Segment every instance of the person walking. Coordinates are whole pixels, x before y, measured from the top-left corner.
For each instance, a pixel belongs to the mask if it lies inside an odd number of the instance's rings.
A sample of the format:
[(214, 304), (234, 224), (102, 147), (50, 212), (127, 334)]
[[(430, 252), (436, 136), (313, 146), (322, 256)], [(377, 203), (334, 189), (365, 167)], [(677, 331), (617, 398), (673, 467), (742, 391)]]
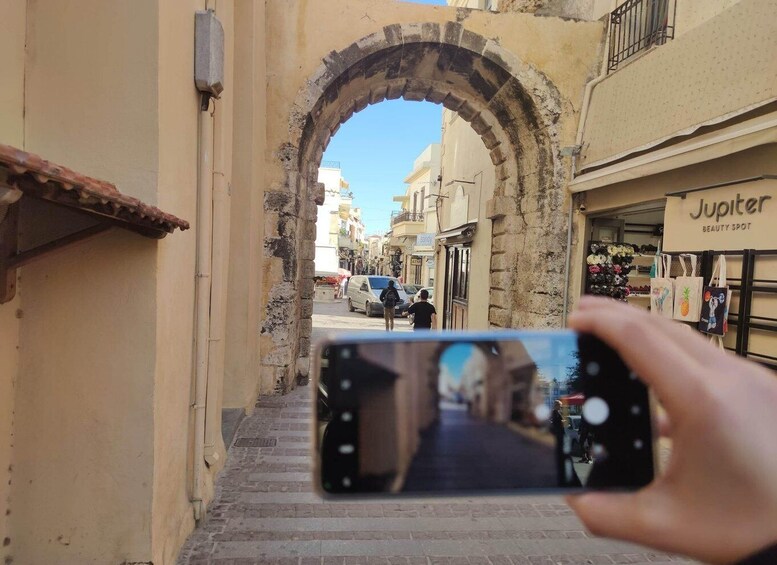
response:
[(420, 290), (419, 301), (412, 304), (408, 310), (408, 314), (414, 315), (413, 326), (414, 330), (427, 330), (436, 326), (436, 310), (434, 306), (428, 302), (429, 294), (427, 289)]
[(393, 280), (389, 280), (388, 285), (381, 293), (379, 297), (380, 300), (383, 304), (384, 318), (386, 327), (386, 331), (393, 331), (394, 327), (394, 323), (395, 307), (401, 300)]

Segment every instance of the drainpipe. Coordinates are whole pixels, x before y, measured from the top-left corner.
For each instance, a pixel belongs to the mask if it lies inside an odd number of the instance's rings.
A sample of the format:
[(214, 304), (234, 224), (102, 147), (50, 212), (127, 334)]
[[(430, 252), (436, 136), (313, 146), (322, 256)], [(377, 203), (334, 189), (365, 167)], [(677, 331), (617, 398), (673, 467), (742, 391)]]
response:
[(227, 140), (221, 127), (221, 135), (216, 136), (217, 141), (213, 157), (214, 166), (213, 181), (212, 270), (210, 312), (208, 369), (207, 388), (207, 407), (205, 413), (205, 446), (204, 457), (207, 465), (214, 465), (225, 451), (220, 430), (224, 366), (227, 289), (229, 250), (230, 212), (230, 189), (224, 172)]
[(207, 397), (210, 322), (213, 204), (213, 166), (212, 162), (213, 140), (213, 116), (209, 104), (199, 114), (197, 200), (197, 257), (195, 287), (196, 296), (194, 402), (192, 408), (194, 412), (194, 448), (192, 502), (195, 520), (200, 520), (204, 513), (203, 496), (204, 447), (205, 437), (205, 413)]
[[(591, 99), (593, 89), (607, 77), (607, 66), (606, 61), (602, 67), (600, 75), (587, 83), (585, 87), (575, 144), (571, 156), (571, 179), (576, 178), (576, 159), (580, 152)], [(574, 199), (571, 194), (568, 217), (567, 248), (565, 263), (565, 279), (563, 295), (562, 328), (567, 326), (571, 257), (571, 248), (574, 212)], [(605, 60), (609, 55), (610, 36), (608, 28), (605, 35), (604, 54)], [(617, 8), (618, 0), (612, 0), (610, 13)]]

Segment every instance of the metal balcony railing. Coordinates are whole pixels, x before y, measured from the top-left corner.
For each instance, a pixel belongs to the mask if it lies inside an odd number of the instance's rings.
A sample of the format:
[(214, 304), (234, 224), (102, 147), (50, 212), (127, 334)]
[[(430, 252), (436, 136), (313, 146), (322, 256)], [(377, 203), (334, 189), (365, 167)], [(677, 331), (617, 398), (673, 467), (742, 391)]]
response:
[(406, 211), (392, 213), (391, 222), (392, 226), (397, 224), (401, 222), (424, 222), (424, 213), (417, 213)]
[(608, 59), (608, 72), (616, 70), (619, 64), (640, 52), (649, 48), (654, 45), (661, 45), (674, 37), (674, 32), (676, 0), (627, 0), (610, 14), (610, 39)]

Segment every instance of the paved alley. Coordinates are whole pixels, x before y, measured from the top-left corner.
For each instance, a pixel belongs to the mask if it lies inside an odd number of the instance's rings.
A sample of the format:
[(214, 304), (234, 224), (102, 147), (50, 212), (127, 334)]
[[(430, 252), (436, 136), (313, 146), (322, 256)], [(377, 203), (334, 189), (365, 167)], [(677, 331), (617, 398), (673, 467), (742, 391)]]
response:
[[(313, 414), (310, 386), (304, 386), (283, 397), (259, 397), (254, 413), (243, 421), (230, 448), (227, 464), (218, 479), (216, 497), (209, 507), (207, 521), (193, 533), (179, 556), (179, 565), (230, 564), (336, 565), (378, 564), (530, 565), (638, 563), (685, 561), (681, 558), (648, 551), (636, 546), (590, 537), (559, 497), (509, 497), (358, 500), (326, 502), (312, 492), (310, 472), (310, 420)], [(347, 313), (344, 304), (316, 304), (314, 333), (320, 337), (325, 331), (362, 330), (382, 331), (382, 319)], [(408, 328), (407, 320), (397, 320), (397, 328)]]

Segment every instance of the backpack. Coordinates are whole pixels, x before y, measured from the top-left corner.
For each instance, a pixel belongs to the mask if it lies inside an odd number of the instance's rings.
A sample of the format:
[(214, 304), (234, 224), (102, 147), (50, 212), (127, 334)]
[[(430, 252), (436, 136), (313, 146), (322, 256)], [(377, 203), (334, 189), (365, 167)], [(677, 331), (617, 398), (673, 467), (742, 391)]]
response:
[(398, 292), (392, 288), (387, 291), (384, 301), (384, 308), (394, 308), (399, 300)]

